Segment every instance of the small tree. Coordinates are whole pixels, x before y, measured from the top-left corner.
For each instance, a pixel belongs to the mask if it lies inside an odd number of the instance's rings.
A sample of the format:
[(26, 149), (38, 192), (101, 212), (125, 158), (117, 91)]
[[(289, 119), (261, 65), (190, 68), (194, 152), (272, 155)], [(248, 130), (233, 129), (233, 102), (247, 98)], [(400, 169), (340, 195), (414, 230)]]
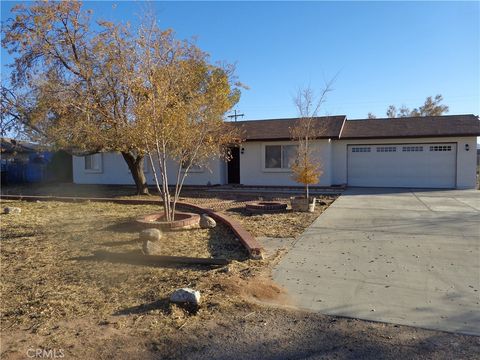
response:
[(324, 124), (320, 124), (315, 120), (323, 103), (325, 102), (327, 94), (331, 91), (332, 80), (326, 84), (317, 100), (313, 90), (309, 87), (299, 90), (294, 100), (299, 116), (297, 123), (291, 130), (291, 135), (292, 139), (298, 142), (298, 147), (295, 161), (291, 168), (294, 180), (305, 185), (305, 195), (308, 202), (309, 200), (309, 186), (318, 183), (319, 179), (323, 172), (321, 166), (320, 160), (315, 155), (312, 147), (312, 143), (326, 128)]
[[(157, 188), (163, 198), (165, 219), (172, 222), (175, 217), (176, 205), (185, 180), (193, 166), (207, 167), (212, 158), (229, 158), (229, 151), (227, 146), (240, 140), (233, 128), (223, 121), (224, 114), (232, 108), (239, 99), (240, 92), (238, 88), (241, 84), (233, 82), (234, 67), (230, 66), (216, 66), (209, 64), (207, 55), (190, 42), (176, 40), (172, 31), (161, 31), (153, 20), (151, 26), (144, 28), (138, 42), (138, 46), (141, 52), (140, 60), (136, 81), (136, 117), (141, 120), (141, 132), (144, 139), (144, 148), (148, 155)], [(169, 170), (172, 166), (175, 173), (173, 194), (169, 187)]]

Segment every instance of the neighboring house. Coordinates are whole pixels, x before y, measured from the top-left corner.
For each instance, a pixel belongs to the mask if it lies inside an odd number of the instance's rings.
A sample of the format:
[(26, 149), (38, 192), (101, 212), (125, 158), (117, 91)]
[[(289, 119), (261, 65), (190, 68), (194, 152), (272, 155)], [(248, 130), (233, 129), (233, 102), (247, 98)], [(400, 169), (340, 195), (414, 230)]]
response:
[[(476, 181), (476, 137), (480, 135), (480, 121), (476, 115), (453, 115), (449, 116), (381, 119), (347, 120), (345, 116), (318, 117), (313, 120), (319, 136), (313, 142), (314, 150), (321, 164), (323, 173), (317, 186), (328, 186), (341, 185), (371, 187), (463, 188), (474, 188)], [(293, 180), (289, 166), (295, 155), (295, 142), (291, 140), (290, 130), (299, 119), (274, 119), (270, 120), (241, 121), (234, 124), (243, 132), (245, 141), (240, 147), (232, 148), (233, 158), (229, 163), (213, 158), (208, 169), (196, 169), (189, 174), (185, 183), (191, 185), (239, 184), (247, 186), (300, 186)], [(134, 184), (120, 153), (102, 153), (83, 157), (73, 157), (74, 182), (81, 184)], [(146, 175), (149, 182), (153, 184), (153, 176), (150, 168), (146, 165)], [(174, 178), (175, 167), (171, 165), (169, 178)]]
[(0, 144), (1, 162), (1, 181), (3, 185), (9, 184), (32, 183), (37, 183), (47, 181), (72, 181), (72, 161), (71, 156), (63, 152), (56, 152), (46, 151), (35, 144), (29, 142), (6, 138), (1, 138)]

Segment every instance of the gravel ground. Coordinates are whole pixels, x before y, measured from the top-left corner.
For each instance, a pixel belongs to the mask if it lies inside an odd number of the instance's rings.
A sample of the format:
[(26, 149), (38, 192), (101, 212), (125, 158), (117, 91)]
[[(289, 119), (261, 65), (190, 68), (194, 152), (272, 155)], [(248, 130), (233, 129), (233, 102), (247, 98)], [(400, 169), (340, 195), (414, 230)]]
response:
[(157, 354), (157, 359), (223, 359), (227, 353), (229, 359), (446, 359), (477, 359), (480, 352), (480, 337), (465, 336), (395, 325), (332, 317), (298, 311), (263, 307), (257, 308), (253, 307), (238, 312), (233, 315), (186, 330), (180, 335), (165, 339), (171, 352)]

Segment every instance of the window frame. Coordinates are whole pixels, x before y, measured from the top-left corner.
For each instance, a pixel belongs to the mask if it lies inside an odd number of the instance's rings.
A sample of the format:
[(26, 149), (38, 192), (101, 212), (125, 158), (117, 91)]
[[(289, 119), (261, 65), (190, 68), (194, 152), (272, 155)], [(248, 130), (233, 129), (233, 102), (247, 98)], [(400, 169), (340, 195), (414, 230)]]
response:
[[(263, 143), (262, 146), (262, 155), (261, 153), (262, 159), (262, 171), (264, 172), (283, 173), (292, 173), (292, 171), (290, 167), (287, 168), (283, 167), (283, 156), (284, 158), (283, 147), (286, 146), (294, 146), (298, 148), (298, 143), (294, 142), (270, 142), (266, 143)], [(266, 165), (266, 148), (269, 146), (281, 146), (280, 157), (281, 167), (279, 168), (267, 168)]]
[(369, 153), (373, 152), (371, 150), (372, 145), (355, 145), (350, 147), (351, 151), (349, 152), (354, 153)]
[(376, 146), (376, 152), (379, 153), (393, 153), (397, 152), (397, 146)]
[[(83, 159), (84, 164), (83, 168), (85, 173), (102, 173), (103, 171), (103, 154), (101, 153), (94, 153), (96, 154), (92, 154), (84, 156)], [(97, 157), (98, 161), (98, 168), (93, 168), (87, 169), (86, 164), (87, 166), (87, 157)]]
[(402, 152), (412, 153), (413, 152), (424, 152), (424, 146), (422, 145), (402, 145)]
[(435, 145), (435, 144), (429, 146), (429, 152), (449, 152), (453, 151), (453, 148), (451, 144), (439, 144)]

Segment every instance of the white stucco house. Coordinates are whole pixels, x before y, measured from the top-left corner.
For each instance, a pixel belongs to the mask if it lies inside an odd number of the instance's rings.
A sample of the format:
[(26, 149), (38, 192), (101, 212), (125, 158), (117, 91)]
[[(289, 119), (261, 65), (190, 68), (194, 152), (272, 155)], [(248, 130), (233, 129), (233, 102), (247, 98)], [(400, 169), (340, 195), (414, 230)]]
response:
[[(454, 188), (476, 188), (476, 140), (480, 133), (480, 122), (478, 117), (473, 115), (457, 115), (430, 117), (412, 117), (406, 118), (347, 120), (346, 115), (314, 118), (319, 135), (314, 142), (316, 156), (320, 161), (323, 173), (317, 186), (327, 186), (339, 185), (373, 187)], [(233, 159), (227, 163), (218, 159), (211, 159), (208, 169), (195, 169), (187, 176), (186, 185), (198, 185), (237, 184), (247, 186), (299, 186), (293, 179), (289, 166), (295, 152), (295, 142), (291, 141), (290, 130), (298, 120), (294, 118), (244, 121), (234, 123), (242, 132), (245, 140), (240, 147), (232, 148)], [(83, 157), (73, 157), (73, 179), (76, 184), (134, 184), (128, 168), (121, 155), (114, 153), (102, 153)], [(150, 184), (154, 184), (152, 171), (147, 163), (145, 174)], [(176, 168), (171, 165), (172, 179)]]

